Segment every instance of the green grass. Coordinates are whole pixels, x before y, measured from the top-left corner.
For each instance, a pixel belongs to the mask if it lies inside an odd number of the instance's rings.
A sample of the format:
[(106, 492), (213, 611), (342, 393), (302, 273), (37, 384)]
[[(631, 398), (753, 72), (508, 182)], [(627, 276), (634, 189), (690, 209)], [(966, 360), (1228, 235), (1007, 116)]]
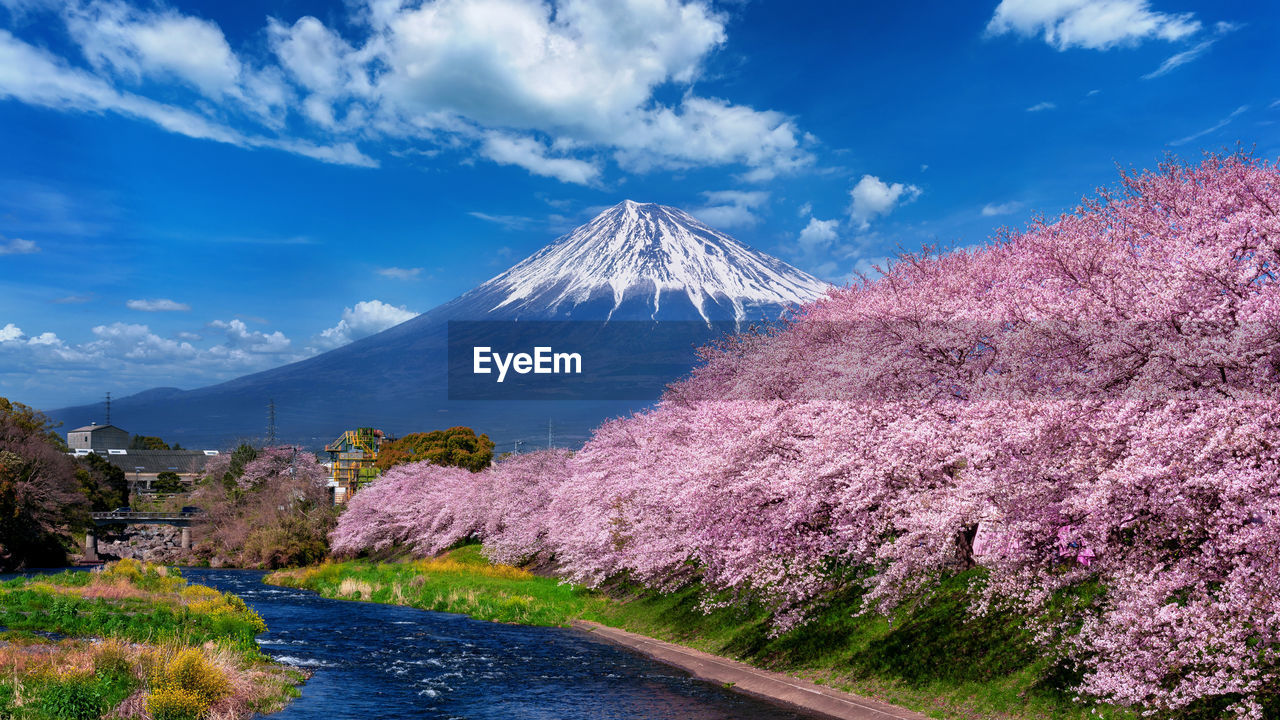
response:
[(19, 689), (17, 683), (9, 682), (0, 683), (0, 717), (28, 720), (94, 720), (103, 717), (132, 694), (139, 682), (126, 670), (101, 670), (88, 675), (80, 675), (63, 678), (43, 677), (28, 683), (21, 689), (32, 696), (32, 701), (21, 707), (14, 707), (13, 699)]
[(804, 677), (822, 684), (891, 702), (939, 718), (1038, 718), (1068, 720), (1103, 717), (1132, 718), (1136, 713), (1074, 702), (1070, 688), (1077, 678), (1040, 655), (1023, 618), (1006, 612), (972, 617), (967, 602), (970, 574), (948, 579), (929, 597), (889, 619), (878, 615), (853, 616), (860, 603), (856, 593), (833, 599), (829, 607), (805, 626), (775, 637), (771, 635), (767, 612), (761, 608), (732, 608), (703, 613), (699, 587), (661, 595), (634, 589), (597, 593), (510, 567), (490, 565), (482, 556), (480, 545), (467, 545), (434, 560), (389, 562), (349, 561), (278, 572), (266, 577), (267, 582), (314, 590), (327, 597), (388, 603), (469, 615), (481, 620), (538, 625), (566, 625), (576, 619), (590, 620), (747, 662), (755, 666)]
[[(72, 572), (0, 582), (0, 720), (76, 720), (117, 716), (128, 700), (133, 703), (130, 713), (138, 711), (137, 693), (149, 703), (156, 692), (157, 672), (185, 653), (195, 653), (206, 663), (205, 676), (240, 678), (226, 711), (245, 719), (254, 711), (273, 712), (299, 693), (294, 686), (306, 679), (302, 673), (279, 666), (262, 654), (254, 638), (266, 628), (260, 617), (235, 596), (200, 585), (189, 585), (175, 569), (121, 560), (99, 573)], [(192, 718), (206, 713), (208, 701), (201, 700)]]
[(142, 577), (132, 584), (141, 592), (139, 597), (82, 597), (76, 591), (85, 588), (91, 577), (89, 573), (67, 571), (59, 574), (30, 579), (20, 578), (0, 583), (0, 627), (21, 631), (48, 631), (71, 637), (110, 637), (145, 643), (174, 642), (185, 645), (199, 645), (209, 642), (232, 648), (254, 659), (262, 658), (254, 637), (264, 629), (261, 621), (239, 598), (209, 590), (205, 594), (218, 599), (206, 607), (183, 604), (182, 591), (189, 588), (176, 570), (163, 577)]
[(598, 601), (593, 593), (511, 567), (490, 565), (480, 554), (478, 546), (464, 546), (436, 560), (377, 563), (358, 561), (333, 563), (273, 573), (264, 580), (269, 583), (314, 590), (326, 597), (403, 605), (422, 609), (463, 614), (486, 621), (543, 626), (565, 625), (583, 616), (588, 604)]
[(894, 703), (939, 718), (1033, 718), (1078, 719), (1102, 716), (1129, 717), (1129, 713), (1075, 702), (1069, 689), (1076, 678), (1037, 653), (1023, 618), (1004, 612), (977, 617), (970, 614), (966, 600), (970, 577), (964, 575), (947, 580), (928, 598), (889, 619), (879, 615), (854, 616), (860, 600), (855, 592), (832, 600), (831, 605), (806, 625), (776, 637), (771, 636), (767, 613), (761, 609), (729, 608), (703, 614), (696, 587), (665, 595), (637, 593), (593, 605), (584, 618), (735, 659), (763, 668), (800, 676), (825, 685)]

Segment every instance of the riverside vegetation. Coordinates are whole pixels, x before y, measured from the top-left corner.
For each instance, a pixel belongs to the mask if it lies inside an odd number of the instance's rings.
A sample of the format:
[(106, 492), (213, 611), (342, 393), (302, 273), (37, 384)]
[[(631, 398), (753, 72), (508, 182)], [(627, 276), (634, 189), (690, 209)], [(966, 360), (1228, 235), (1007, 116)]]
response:
[(128, 485), (123, 471), (95, 455), (75, 459), (67, 454), (68, 449), (48, 418), (33, 408), (0, 397), (0, 570), (66, 565), (68, 550), (76, 546), (74, 538), (91, 525), (89, 513), (129, 504)]
[(123, 560), (92, 572), (73, 572), (9, 580), (0, 585), (0, 718), (19, 720), (88, 720), (106, 717), (163, 720), (234, 720), (277, 710), (298, 694), (296, 685), (306, 679), (305, 673), (274, 663), (259, 651), (254, 637), (266, 629), (262, 619), (237, 596), (186, 583), (175, 569)]
[(193, 529), (198, 540), (192, 554), (194, 560), (213, 566), (269, 569), (316, 562), (328, 554), (328, 534), (334, 525), (336, 515), (326, 485), (328, 476), (314, 454), (296, 446), (278, 446), (259, 449), (243, 444), (231, 452), (214, 457), (207, 465), (203, 477), (190, 497), (185, 502), (204, 508)]

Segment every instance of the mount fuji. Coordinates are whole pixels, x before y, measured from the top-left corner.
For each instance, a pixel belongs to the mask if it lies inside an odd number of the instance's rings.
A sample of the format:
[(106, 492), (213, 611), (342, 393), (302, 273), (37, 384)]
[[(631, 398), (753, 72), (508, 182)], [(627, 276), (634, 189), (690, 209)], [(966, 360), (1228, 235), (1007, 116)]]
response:
[(810, 301), (825, 292), (827, 284), (777, 259), (752, 249), (676, 208), (627, 200), (611, 208), (457, 300), (486, 307), (489, 316), (590, 319), (612, 318), (667, 320), (741, 321), (777, 315), (782, 308)]
[[(349, 427), (377, 426), (395, 435), (465, 424), (487, 433), (505, 450), (517, 441), (540, 444), (552, 433), (555, 445), (577, 444), (605, 418), (629, 412), (648, 402), (588, 401), (450, 401), (445, 383), (448, 324), (452, 321), (687, 321), (738, 325), (775, 319), (789, 309), (825, 294), (828, 284), (776, 258), (753, 249), (674, 207), (623, 201), (496, 276), (460, 296), (395, 327), (301, 361), (194, 390), (158, 388), (112, 401), (114, 420), (131, 432), (159, 436), (191, 446), (213, 447), (264, 435), (267, 403), (275, 402), (279, 438), (312, 446), (331, 440)], [(49, 415), (73, 428), (101, 415), (97, 405), (52, 410)]]

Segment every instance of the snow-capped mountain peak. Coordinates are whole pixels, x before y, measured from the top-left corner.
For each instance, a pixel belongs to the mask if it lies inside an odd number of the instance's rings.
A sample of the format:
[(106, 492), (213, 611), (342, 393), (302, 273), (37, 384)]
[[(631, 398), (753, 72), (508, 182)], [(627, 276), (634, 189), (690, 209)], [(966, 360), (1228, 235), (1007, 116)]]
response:
[(671, 319), (691, 315), (690, 319), (742, 321), (763, 308), (790, 306), (811, 301), (826, 292), (828, 284), (776, 258), (753, 249), (674, 207), (624, 200), (474, 290), (493, 302), (491, 310), (508, 314), (528, 310), (541, 315), (568, 316), (574, 308), (584, 305), (600, 306), (610, 319), (620, 312), (631, 318)]

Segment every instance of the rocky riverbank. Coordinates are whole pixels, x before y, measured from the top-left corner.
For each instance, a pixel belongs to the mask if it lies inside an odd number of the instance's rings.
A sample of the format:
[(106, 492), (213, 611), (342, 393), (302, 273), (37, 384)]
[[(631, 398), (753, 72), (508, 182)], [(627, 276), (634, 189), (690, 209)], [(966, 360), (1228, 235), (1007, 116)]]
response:
[(190, 553), (182, 548), (182, 528), (163, 525), (126, 525), (122, 531), (102, 532), (98, 535), (98, 556), (103, 560), (113, 560), (129, 558), (147, 562), (165, 564), (184, 564)]

